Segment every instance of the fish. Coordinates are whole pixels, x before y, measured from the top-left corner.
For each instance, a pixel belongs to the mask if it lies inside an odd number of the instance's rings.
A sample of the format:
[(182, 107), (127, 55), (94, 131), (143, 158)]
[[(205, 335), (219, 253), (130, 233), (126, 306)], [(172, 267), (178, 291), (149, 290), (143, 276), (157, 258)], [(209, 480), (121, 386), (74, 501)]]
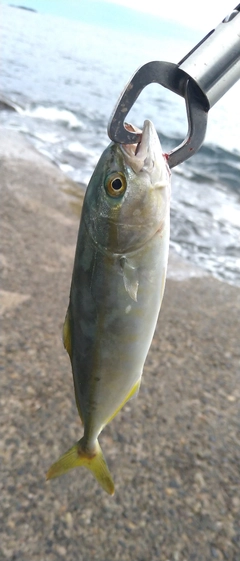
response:
[[(47, 474), (47, 479), (55, 478), (78, 466), (84, 466), (91, 471), (103, 489), (110, 495), (114, 495), (114, 483), (99, 443), (98, 438), (102, 430), (117, 414), (128, 400), (138, 394), (144, 365), (153, 337), (164, 292), (169, 248), (170, 213), (170, 170), (153, 123), (147, 119), (144, 123), (141, 140), (138, 144), (122, 145), (112, 142), (104, 151), (93, 173), (85, 194), (77, 241), (68, 308), (63, 328), (63, 341), (70, 358), (72, 368), (76, 403), (84, 432), (82, 438), (52, 465)], [(134, 125), (125, 125), (131, 130), (140, 132)]]

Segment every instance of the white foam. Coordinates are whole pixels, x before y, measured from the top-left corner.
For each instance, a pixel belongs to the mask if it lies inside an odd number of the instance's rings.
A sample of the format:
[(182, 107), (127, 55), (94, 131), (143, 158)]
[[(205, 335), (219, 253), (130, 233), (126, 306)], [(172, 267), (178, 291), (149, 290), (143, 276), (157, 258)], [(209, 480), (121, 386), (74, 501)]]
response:
[(88, 149), (79, 142), (77, 141), (76, 141), (68, 144), (67, 149), (70, 152), (74, 153), (87, 155), (91, 156), (95, 155), (94, 152)]
[(51, 161), (54, 163), (55, 163), (55, 160), (52, 154), (47, 150), (46, 150), (43, 148), (38, 147), (38, 149), (37, 147), (39, 153), (40, 153), (46, 157)]
[(73, 171), (74, 169), (71, 165), (67, 164), (63, 164), (58, 162), (58, 165), (61, 170), (65, 173), (69, 173)]
[(62, 139), (58, 134), (50, 132), (45, 132), (47, 133), (35, 133), (33, 136), (37, 139), (42, 140), (40, 141), (47, 142), (53, 144), (60, 142)]
[(74, 128), (83, 127), (83, 125), (72, 112), (64, 109), (60, 109), (53, 107), (49, 107), (39, 106), (33, 109), (20, 110), (19, 112), (22, 114), (39, 119), (66, 123), (70, 128)]

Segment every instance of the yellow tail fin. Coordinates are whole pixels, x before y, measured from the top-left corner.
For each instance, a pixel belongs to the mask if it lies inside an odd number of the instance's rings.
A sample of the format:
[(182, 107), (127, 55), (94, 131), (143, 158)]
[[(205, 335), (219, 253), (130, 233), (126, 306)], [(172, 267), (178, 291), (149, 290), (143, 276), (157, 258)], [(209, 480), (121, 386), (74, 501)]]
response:
[(78, 442), (62, 456), (61, 456), (59, 460), (51, 466), (47, 473), (46, 478), (51, 479), (64, 474), (73, 468), (83, 466), (91, 470), (96, 479), (105, 491), (111, 495), (114, 495), (114, 484), (98, 441), (96, 443), (96, 447), (93, 455), (87, 454), (83, 449), (83, 439)]

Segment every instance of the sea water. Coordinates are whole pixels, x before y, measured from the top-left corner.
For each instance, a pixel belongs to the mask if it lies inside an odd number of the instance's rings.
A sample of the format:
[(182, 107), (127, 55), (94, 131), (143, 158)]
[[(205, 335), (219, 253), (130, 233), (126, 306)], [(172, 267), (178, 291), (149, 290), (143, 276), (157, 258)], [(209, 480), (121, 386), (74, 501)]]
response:
[[(166, 36), (155, 38), (98, 26), (45, 14), (35, 13), (7, 6), (1, 6), (1, 94), (16, 103), (16, 113), (2, 108), (0, 115), (2, 125), (23, 132), (36, 147), (40, 151), (55, 162), (63, 171), (80, 184), (79, 189), (86, 185), (103, 150), (109, 142), (107, 134), (107, 124), (114, 106), (123, 88), (138, 67), (151, 60), (165, 60), (176, 63), (201, 39), (198, 35), (193, 43), (183, 35), (182, 39)], [(196, 155), (173, 170), (171, 213), (171, 246), (183, 257), (223, 280), (240, 286), (240, 117), (238, 109), (240, 94), (239, 82), (210, 110), (207, 134), (203, 146)], [(188, 131), (184, 100), (155, 83), (145, 89), (129, 114), (128, 120), (141, 128), (145, 118), (152, 120), (159, 134), (164, 153), (170, 151), (182, 141)]]

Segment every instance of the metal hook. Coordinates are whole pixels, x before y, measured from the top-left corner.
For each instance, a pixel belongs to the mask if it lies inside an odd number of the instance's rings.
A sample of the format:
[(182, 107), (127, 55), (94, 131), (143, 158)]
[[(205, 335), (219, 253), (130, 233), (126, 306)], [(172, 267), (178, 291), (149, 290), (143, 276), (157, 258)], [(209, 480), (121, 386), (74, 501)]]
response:
[(154, 61), (146, 64), (138, 69), (126, 87), (121, 96), (111, 117), (108, 128), (108, 132), (109, 136), (113, 141), (125, 144), (138, 143), (141, 139), (141, 134), (131, 132), (125, 128), (124, 123), (125, 119), (131, 108), (143, 89), (150, 83), (158, 83), (185, 98), (188, 120), (188, 132), (185, 140), (168, 155), (168, 162), (170, 167), (174, 167), (193, 155), (198, 149), (204, 140), (207, 124), (207, 113), (209, 106), (207, 100), (201, 90), (186, 75), (176, 64), (166, 62)]

